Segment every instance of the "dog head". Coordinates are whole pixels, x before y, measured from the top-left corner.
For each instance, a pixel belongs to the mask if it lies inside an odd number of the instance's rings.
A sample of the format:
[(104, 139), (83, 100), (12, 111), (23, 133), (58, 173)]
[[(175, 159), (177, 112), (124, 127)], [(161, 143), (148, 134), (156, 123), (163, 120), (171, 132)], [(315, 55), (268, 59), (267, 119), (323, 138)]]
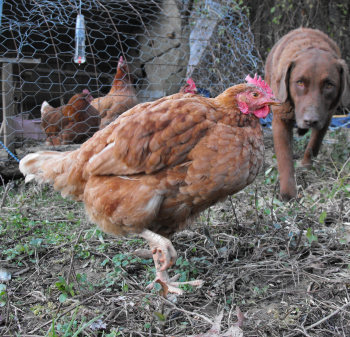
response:
[(344, 60), (336, 58), (331, 52), (318, 49), (307, 49), (301, 51), (289, 64), (282, 74), (279, 87), (278, 97), (282, 102), (290, 101), (294, 108), (297, 125), (299, 129), (305, 129), (314, 128), (319, 130), (323, 128), (331, 117), (334, 111), (339, 104), (346, 106), (350, 103), (349, 81), (349, 76), (348, 69)]

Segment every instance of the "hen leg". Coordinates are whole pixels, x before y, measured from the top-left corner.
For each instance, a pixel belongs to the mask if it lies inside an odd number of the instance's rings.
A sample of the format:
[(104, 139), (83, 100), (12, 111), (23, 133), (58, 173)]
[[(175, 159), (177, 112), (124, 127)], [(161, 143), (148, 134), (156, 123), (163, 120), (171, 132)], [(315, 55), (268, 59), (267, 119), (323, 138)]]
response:
[(162, 287), (166, 295), (168, 292), (183, 295), (183, 290), (179, 288), (179, 285), (184, 285), (186, 284), (194, 286), (201, 286), (203, 282), (202, 280), (189, 281), (185, 282), (177, 282), (176, 280), (179, 276), (177, 275), (170, 279), (167, 270), (169, 268), (175, 263), (177, 258), (177, 254), (170, 240), (149, 230), (145, 229), (138, 235), (147, 240), (150, 246), (153, 257), (154, 262), (156, 269), (156, 277), (154, 281), (147, 287), (152, 290), (154, 283), (158, 282)]

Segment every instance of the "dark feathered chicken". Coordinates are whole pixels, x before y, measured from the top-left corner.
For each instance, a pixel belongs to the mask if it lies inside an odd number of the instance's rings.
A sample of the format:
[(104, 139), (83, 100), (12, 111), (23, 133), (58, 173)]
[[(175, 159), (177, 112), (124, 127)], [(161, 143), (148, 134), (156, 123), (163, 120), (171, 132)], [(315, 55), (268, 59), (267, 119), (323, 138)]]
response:
[(92, 97), (87, 89), (84, 89), (82, 93), (74, 95), (68, 102), (66, 105), (56, 108), (54, 108), (44, 101), (41, 108), (41, 125), (47, 136), (46, 143), (48, 145), (53, 145), (78, 144), (82, 143), (93, 135), (99, 129), (100, 119), (98, 111), (90, 105), (93, 98)]

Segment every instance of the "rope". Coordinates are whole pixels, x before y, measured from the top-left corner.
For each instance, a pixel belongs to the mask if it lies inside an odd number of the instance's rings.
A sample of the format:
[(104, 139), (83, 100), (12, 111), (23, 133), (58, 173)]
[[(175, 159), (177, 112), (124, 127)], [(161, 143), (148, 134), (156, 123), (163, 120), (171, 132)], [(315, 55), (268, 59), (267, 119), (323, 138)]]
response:
[(5, 145), (1, 140), (0, 143), (9, 155), (19, 163), (20, 161)]

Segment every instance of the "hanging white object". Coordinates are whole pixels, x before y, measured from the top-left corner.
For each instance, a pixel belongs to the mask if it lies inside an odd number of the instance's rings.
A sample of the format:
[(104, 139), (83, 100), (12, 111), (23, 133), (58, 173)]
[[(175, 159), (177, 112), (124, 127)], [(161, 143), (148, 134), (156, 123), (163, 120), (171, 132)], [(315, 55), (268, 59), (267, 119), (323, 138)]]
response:
[(209, 0), (205, 0), (205, 7), (210, 15), (206, 14), (202, 14), (196, 21), (195, 25), (191, 31), (189, 40), (190, 46), (190, 55), (188, 63), (186, 78), (191, 77), (194, 70), (199, 64), (202, 58), (204, 53), (207, 49), (216, 27), (220, 19), (225, 15), (221, 13), (221, 5), (215, 1)]
[(77, 16), (75, 34), (75, 45), (76, 43), (75, 49), (74, 62), (80, 64), (84, 63), (86, 62), (85, 49), (85, 28), (84, 17), (82, 14), (78, 14)]

